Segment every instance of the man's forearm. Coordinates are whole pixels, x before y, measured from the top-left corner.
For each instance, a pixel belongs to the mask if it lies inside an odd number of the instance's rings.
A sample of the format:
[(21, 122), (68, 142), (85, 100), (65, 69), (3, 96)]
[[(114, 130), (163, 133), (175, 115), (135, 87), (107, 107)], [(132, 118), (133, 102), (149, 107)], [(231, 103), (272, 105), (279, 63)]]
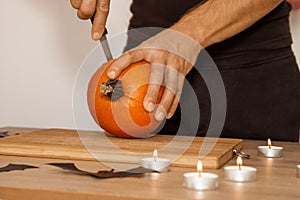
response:
[(213, 44), (224, 40), (233, 36), (246, 29), (263, 17), (279, 5), (283, 0), (208, 0), (207, 2), (195, 8), (191, 11), (186, 14), (175, 24), (170, 28), (183, 33), (197, 41), (204, 48)]

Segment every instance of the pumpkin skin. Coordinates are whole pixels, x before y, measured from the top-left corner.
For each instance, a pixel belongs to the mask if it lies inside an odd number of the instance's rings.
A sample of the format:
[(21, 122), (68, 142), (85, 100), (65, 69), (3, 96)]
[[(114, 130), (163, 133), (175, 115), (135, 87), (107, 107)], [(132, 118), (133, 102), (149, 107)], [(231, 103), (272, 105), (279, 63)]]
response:
[[(90, 112), (96, 123), (107, 132), (118, 137), (131, 138), (143, 138), (152, 136), (151, 134), (162, 122), (155, 120), (154, 116), (156, 109), (150, 113), (143, 108), (143, 100), (147, 92), (150, 75), (150, 63), (143, 61), (132, 64), (127, 68), (114, 80), (118, 81), (118, 88), (116, 85), (111, 96), (104, 95), (101, 89), (101, 85), (110, 81), (106, 74), (112, 62), (99, 68), (95, 73), (89, 82), (87, 99)], [(158, 102), (160, 101), (164, 87), (161, 86)], [(117, 94), (119, 90), (122, 94)], [(116, 98), (111, 98), (114, 96), (119, 96)]]

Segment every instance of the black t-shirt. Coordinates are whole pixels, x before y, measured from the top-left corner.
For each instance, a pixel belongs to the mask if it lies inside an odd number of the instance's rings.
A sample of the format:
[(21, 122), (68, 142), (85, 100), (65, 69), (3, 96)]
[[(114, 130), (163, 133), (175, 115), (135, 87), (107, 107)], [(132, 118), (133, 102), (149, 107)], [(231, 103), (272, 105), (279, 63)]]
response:
[[(291, 9), (290, 4), (284, 1), (276, 8), (246, 30), (224, 41), (214, 44), (206, 48), (219, 70), (223, 80), (226, 92), (226, 106), (226, 119), (222, 130), (221, 137), (228, 137), (254, 139), (262, 139), (271, 138), (275, 140), (297, 141), (300, 127), (300, 86), (299, 71), (291, 47), (292, 42), (289, 25), (289, 13)], [(203, 0), (133, 0), (131, 8), (133, 15), (130, 21), (130, 29), (145, 27), (169, 27), (180, 19), (187, 11), (203, 2)], [(200, 112), (200, 120), (197, 135), (202, 136), (209, 135), (209, 124), (211, 124), (212, 107), (209, 92), (200, 74), (193, 68), (190, 73), (186, 76), (186, 80), (191, 84), (196, 95)], [(190, 134), (189, 128), (194, 124), (189, 124), (189, 119), (193, 118), (193, 111), (197, 105), (191, 101), (190, 95), (185, 88), (185, 84), (178, 109), (173, 117), (165, 123), (159, 133), (165, 134)], [(137, 31), (128, 31), (128, 40), (126, 49), (129, 49), (156, 33), (147, 34)], [(187, 106), (189, 111), (185, 117), (181, 105)], [(202, 51), (195, 66), (203, 64), (204, 60), (200, 58)], [(179, 124), (183, 126), (182, 133)]]
[[(247, 66), (256, 65), (262, 62), (269, 61), (283, 57), (288, 55), (283, 55), (281, 49), (290, 46), (292, 42), (289, 26), (289, 13), (292, 7), (287, 2), (283, 2), (275, 9), (252, 26), (246, 30), (222, 42), (212, 45), (206, 49), (217, 65), (220, 69), (237, 68)], [(169, 27), (176, 22), (189, 10), (203, 2), (203, 0), (165, 0), (161, 1), (155, 0), (133, 0), (131, 7), (131, 11), (133, 15), (130, 21), (130, 29), (144, 27), (161, 27), (165, 28)], [(198, 21), (202, 19), (194, 19)], [(261, 51), (265, 51), (262, 55)]]

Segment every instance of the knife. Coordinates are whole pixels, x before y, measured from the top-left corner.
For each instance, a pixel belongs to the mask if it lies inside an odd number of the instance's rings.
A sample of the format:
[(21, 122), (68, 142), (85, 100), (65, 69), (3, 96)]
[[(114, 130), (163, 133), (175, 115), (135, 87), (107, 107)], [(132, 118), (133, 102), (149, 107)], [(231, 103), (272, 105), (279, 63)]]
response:
[[(104, 32), (102, 36), (99, 41), (101, 46), (102, 46), (102, 48), (104, 52), (107, 62), (108, 61), (113, 59), (112, 55), (107, 39), (106, 34), (108, 34), (108, 32), (106, 28), (105, 28)], [(94, 16), (92, 16), (91, 19), (90, 18), (92, 24), (93, 24), (94, 18)]]

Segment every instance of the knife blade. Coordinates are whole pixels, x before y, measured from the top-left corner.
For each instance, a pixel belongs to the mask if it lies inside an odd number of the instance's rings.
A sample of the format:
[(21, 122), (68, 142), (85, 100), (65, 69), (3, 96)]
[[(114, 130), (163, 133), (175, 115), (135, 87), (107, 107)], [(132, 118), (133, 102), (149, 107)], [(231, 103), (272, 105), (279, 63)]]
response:
[(99, 41), (101, 45), (104, 52), (105, 56), (107, 60), (108, 61), (113, 59), (111, 51), (108, 43), (106, 35), (107, 33), (106, 27), (105, 30), (102, 36)]
[[(107, 39), (106, 34), (108, 34), (108, 32), (106, 28), (105, 28), (104, 32), (102, 36), (99, 41), (101, 46), (102, 46), (102, 48), (104, 52), (107, 62), (108, 61), (113, 59), (112, 55)], [(92, 16), (91, 19), (90, 18), (92, 24), (93, 24), (94, 18), (94, 16)]]

